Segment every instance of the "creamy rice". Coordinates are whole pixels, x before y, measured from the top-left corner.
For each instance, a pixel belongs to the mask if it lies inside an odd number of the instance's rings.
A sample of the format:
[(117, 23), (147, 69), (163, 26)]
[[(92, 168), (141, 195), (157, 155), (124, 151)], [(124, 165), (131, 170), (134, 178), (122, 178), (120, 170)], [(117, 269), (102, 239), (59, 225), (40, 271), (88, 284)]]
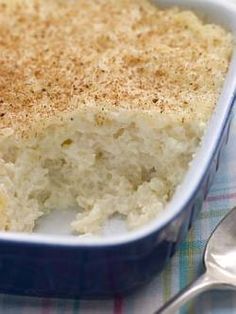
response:
[(159, 9), (145, 0), (118, 1), (92, 0), (69, 1), (63, 0), (6, 1), (0, 0), (0, 11), (0, 145), (0, 229), (11, 231), (32, 231), (38, 218), (53, 209), (77, 208), (78, 212), (76, 219), (71, 224), (73, 233), (99, 233), (105, 222), (115, 214), (121, 214), (130, 229), (142, 226), (162, 213), (184, 175), (192, 158), (198, 147), (222, 87), (232, 53), (232, 36), (220, 27), (203, 23), (194, 13), (176, 8), (165, 10)]

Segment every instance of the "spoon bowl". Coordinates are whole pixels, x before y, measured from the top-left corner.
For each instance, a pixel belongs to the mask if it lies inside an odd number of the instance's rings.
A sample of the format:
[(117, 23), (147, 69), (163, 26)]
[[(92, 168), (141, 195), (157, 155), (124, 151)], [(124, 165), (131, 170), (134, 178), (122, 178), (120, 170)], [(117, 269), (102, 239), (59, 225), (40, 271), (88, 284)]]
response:
[(212, 289), (236, 289), (236, 206), (230, 212), (218, 225), (209, 239), (204, 254), (204, 263), (206, 271), (202, 276), (173, 298), (169, 302), (156, 312), (153, 314), (176, 314), (182, 305), (189, 301), (190, 299), (207, 290)]
[(226, 279), (228, 283), (236, 284), (236, 208), (234, 208), (221, 222), (216, 228), (213, 232), (207, 244), (204, 256), (204, 260), (207, 271), (211, 274), (217, 276), (218, 280), (226, 281)]

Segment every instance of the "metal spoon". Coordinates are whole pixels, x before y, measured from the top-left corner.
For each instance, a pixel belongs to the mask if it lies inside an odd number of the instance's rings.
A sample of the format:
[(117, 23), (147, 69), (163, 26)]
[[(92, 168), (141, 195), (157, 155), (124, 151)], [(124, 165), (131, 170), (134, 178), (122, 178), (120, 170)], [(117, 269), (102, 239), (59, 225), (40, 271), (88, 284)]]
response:
[(153, 314), (176, 314), (181, 307), (192, 298), (205, 291), (211, 289), (236, 289), (236, 208), (234, 208), (218, 225), (212, 234), (207, 244), (204, 255), (204, 262), (206, 270), (202, 276), (173, 298), (170, 301)]

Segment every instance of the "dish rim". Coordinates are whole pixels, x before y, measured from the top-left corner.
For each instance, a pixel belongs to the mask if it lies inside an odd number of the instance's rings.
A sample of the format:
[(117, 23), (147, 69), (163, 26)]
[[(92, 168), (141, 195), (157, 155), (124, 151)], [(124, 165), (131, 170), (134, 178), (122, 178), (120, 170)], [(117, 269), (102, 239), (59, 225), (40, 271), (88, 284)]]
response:
[[(30, 245), (34, 244), (51, 246), (82, 247), (102, 247), (122, 245), (137, 241), (164, 229), (169, 224), (178, 216), (192, 199), (196, 193), (207, 170), (212, 161), (214, 154), (219, 142), (230, 112), (236, 98), (236, 63), (236, 50), (234, 46), (234, 50), (228, 73), (227, 74), (221, 94), (217, 102), (216, 108), (208, 124), (202, 143), (187, 172), (184, 179), (174, 194), (173, 198), (167, 205), (164, 212), (157, 216), (155, 220), (139, 229), (128, 233), (111, 237), (91, 238), (87, 239), (70, 235), (53, 235), (29, 233), (0, 232), (0, 241), (6, 241)], [(193, 7), (215, 6), (220, 18), (225, 14), (231, 17), (227, 25), (233, 24), (229, 28), (236, 38), (236, 16), (236, 5), (227, 0), (224, 1), (220, 0), (163, 0), (159, 1), (154, 1), (158, 4), (168, 6), (181, 6), (186, 8)]]

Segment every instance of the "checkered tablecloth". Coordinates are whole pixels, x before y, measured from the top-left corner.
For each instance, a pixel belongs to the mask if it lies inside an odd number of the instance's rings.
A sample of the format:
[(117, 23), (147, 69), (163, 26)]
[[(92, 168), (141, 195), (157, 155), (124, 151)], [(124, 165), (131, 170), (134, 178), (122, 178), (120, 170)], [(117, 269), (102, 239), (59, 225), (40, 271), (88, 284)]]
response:
[[(125, 299), (119, 299), (107, 301), (54, 300), (19, 297), (0, 295), (0, 314), (108, 314), (150, 314), (159, 307), (172, 295), (184, 287), (202, 272), (202, 253), (207, 240), (211, 232), (224, 215), (233, 207), (236, 206), (236, 114), (235, 116), (231, 130), (230, 139), (224, 154), (222, 163), (210, 193), (198, 218), (187, 238), (162, 274), (153, 279), (151, 283), (135, 294)], [(206, 293), (194, 301), (195, 302), (186, 309), (182, 310), (182, 313), (198, 313), (236, 314), (236, 292), (212, 292)]]

